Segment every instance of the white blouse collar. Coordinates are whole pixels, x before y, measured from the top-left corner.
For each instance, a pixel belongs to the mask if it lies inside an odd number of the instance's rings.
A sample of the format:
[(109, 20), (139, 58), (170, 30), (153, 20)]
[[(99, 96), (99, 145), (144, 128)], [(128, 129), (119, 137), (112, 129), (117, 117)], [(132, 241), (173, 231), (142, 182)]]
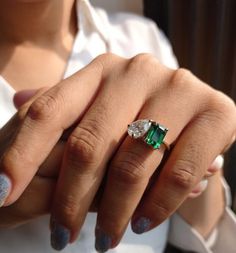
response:
[(89, 33), (94, 32), (96, 31), (107, 44), (109, 40), (109, 32), (108, 23), (104, 22), (104, 18), (100, 18), (102, 14), (95, 9), (88, 0), (77, 0), (76, 7), (77, 8), (78, 26), (85, 34)]

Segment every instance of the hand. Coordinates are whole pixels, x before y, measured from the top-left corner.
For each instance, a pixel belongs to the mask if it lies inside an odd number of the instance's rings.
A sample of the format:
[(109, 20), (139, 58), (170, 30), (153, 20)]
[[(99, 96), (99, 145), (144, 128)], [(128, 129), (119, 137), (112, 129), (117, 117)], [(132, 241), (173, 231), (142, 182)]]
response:
[(52, 198), (55, 190), (56, 180), (53, 178), (47, 178), (39, 176), (34, 176), (34, 177), (29, 185), (18, 200), (13, 204), (7, 207), (0, 208), (0, 228), (9, 228), (18, 226), (26, 223), (41, 216), (49, 213), (51, 209)]
[[(40, 214), (44, 214), (44, 210), (50, 211), (50, 201), (44, 201), (47, 200), (51, 200), (53, 192), (51, 188), (49, 191), (47, 186), (52, 187), (55, 183), (49, 183), (50, 181), (54, 181), (58, 175), (59, 169), (64, 148), (64, 141), (59, 141), (49, 156), (40, 168), (33, 180), (27, 188), (26, 190), (17, 202), (9, 207), (0, 210), (1, 217), (3, 217), (1, 226), (15, 226), (39, 216)], [(222, 214), (224, 205), (222, 194), (217, 194), (218, 198), (216, 202), (214, 195), (209, 198), (209, 194), (206, 194), (206, 190), (208, 185), (208, 179), (213, 187), (211, 186), (214, 190), (210, 192), (215, 194), (216, 190), (222, 188), (219, 180), (214, 179), (220, 176), (219, 170), (221, 170), (223, 166), (223, 156), (218, 156), (208, 169), (208, 173), (207, 178), (201, 181), (193, 190), (185, 201), (178, 210), (179, 214), (205, 237), (212, 231), (212, 227), (216, 225)], [(18, 92), (14, 97), (14, 101), (15, 105), (18, 109), (30, 99), (36, 92), (36, 90), (31, 90), (25, 91)], [(93, 202), (93, 210), (97, 210), (97, 204), (99, 203)], [(208, 199), (204, 198), (204, 203), (198, 203), (207, 195)], [(215, 205), (209, 204), (213, 199), (217, 206)], [(217, 173), (217, 176), (213, 179), (209, 178)], [(208, 204), (209, 208), (202, 208), (202, 206)], [(200, 207), (199, 212), (193, 212), (193, 211)], [(18, 126), (12, 124), (12, 130)], [(7, 129), (8, 137), (10, 132), (15, 132)], [(191, 214), (197, 213), (197, 218)], [(2, 143), (8, 143), (7, 139)], [(31, 203), (30, 207), (27, 203)], [(201, 195), (201, 198), (196, 198)], [(206, 221), (202, 222), (203, 218)], [(215, 208), (218, 206), (222, 208)], [(214, 212), (211, 211), (213, 207)], [(204, 195), (201, 193), (205, 192)]]
[[(139, 55), (130, 60), (108, 54), (97, 57), (93, 62), (73, 76), (57, 85), (41, 96), (32, 104), (14, 140), (1, 162), (1, 170), (11, 179), (12, 187), (5, 204), (13, 203), (21, 194), (41, 164), (58, 141), (64, 130), (73, 125), (77, 125), (67, 141), (54, 201), (52, 229), (52, 243), (55, 248), (61, 249), (69, 242), (74, 241), (82, 225), (91, 203), (106, 174), (106, 182), (99, 207), (96, 234), (96, 246), (99, 251), (105, 251), (117, 245), (131, 217), (133, 230), (138, 233), (147, 231), (160, 224), (176, 210), (205, 175), (209, 166), (218, 154), (231, 144), (236, 131), (236, 112), (234, 103), (226, 96), (203, 83), (186, 70), (171, 70), (162, 65), (150, 55)], [(166, 138), (167, 142), (174, 145), (159, 176), (155, 178), (155, 172), (162, 159), (165, 150), (164, 145), (158, 151), (153, 151), (145, 144), (126, 137), (126, 125), (138, 118), (150, 118), (166, 126), (170, 129)], [(148, 184), (152, 175), (152, 184)]]
[[(51, 208), (53, 194), (55, 190), (56, 180), (58, 176), (61, 163), (61, 158), (64, 151), (65, 143), (63, 140), (59, 140), (58, 142), (41, 166), (26, 189), (17, 201), (12, 205), (0, 209), (0, 228), (6, 228), (19, 226), (41, 216), (49, 213)], [(21, 109), (22, 113), (20, 117), (16, 114), (0, 131), (0, 157), (2, 157), (19, 127), (20, 120), (19, 120), (32, 102), (31, 98), (36, 94), (37, 94), (35, 98), (46, 89), (40, 89), (39, 91), (35, 90), (30, 90), (19, 92), (14, 96), (14, 102), (17, 109), (23, 106), (25, 109)], [(96, 197), (90, 207), (90, 211), (93, 212), (97, 210), (97, 201)], [(24, 104), (28, 102), (25, 106)]]
[[(39, 169), (36, 176), (32, 180), (27, 188), (20, 197), (13, 205), (6, 207), (0, 209), (0, 228), (10, 227), (14, 227), (20, 225), (45, 214), (49, 213), (51, 206), (53, 193), (55, 189), (56, 181), (56, 177), (58, 174), (58, 168), (60, 164), (61, 158), (63, 152), (64, 146), (63, 142), (57, 142), (59, 143), (55, 146), (50, 154)], [(19, 126), (20, 121), (19, 117), (15, 115), (0, 131), (0, 157), (2, 157), (6, 151), (6, 149), (10, 146), (11, 142), (14, 137)], [(17, 106), (20, 107), (27, 100), (33, 95), (28, 93), (28, 98), (20, 96), (17, 96), (21, 99), (17, 101)]]

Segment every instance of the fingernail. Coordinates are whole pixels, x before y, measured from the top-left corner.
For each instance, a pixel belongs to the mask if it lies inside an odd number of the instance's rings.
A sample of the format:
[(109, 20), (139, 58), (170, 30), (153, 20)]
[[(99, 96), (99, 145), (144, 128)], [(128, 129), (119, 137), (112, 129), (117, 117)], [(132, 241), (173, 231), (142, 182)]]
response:
[(10, 179), (4, 174), (0, 174), (0, 207), (2, 207), (4, 205), (5, 201), (9, 194), (10, 193), (11, 183)]
[(213, 173), (221, 169), (222, 168), (223, 168), (224, 163), (224, 159), (222, 155), (217, 156), (216, 158), (211, 165), (208, 170), (208, 171)]
[(207, 179), (203, 179), (199, 184), (200, 192), (201, 192), (205, 191), (208, 185), (208, 180)]
[(68, 229), (61, 225), (55, 222), (52, 223), (51, 240), (51, 244), (52, 248), (58, 251), (59, 251), (65, 248), (69, 242), (70, 238), (70, 231)]
[(203, 179), (192, 191), (189, 195), (189, 197), (193, 198), (198, 196), (205, 191), (208, 185), (208, 181), (207, 179)]
[(132, 225), (132, 230), (137, 234), (141, 234), (149, 230), (150, 229), (151, 223), (150, 219), (143, 217), (141, 217), (135, 221)]
[(222, 168), (224, 163), (224, 159), (222, 155), (221, 155), (217, 156), (217, 157), (214, 161), (212, 165), (212, 166), (218, 168), (216, 169), (221, 169)]
[(112, 240), (110, 236), (104, 233), (100, 230), (97, 230), (96, 235), (95, 248), (99, 253), (103, 253), (107, 251), (111, 248), (112, 242)]

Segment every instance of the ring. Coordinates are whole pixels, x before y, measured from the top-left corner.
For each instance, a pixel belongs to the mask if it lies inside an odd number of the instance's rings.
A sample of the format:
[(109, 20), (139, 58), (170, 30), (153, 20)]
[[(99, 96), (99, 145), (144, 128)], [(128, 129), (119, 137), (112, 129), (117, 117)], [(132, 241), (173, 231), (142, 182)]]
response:
[(161, 145), (163, 143), (168, 151), (170, 149), (170, 145), (165, 142), (164, 139), (168, 131), (168, 129), (162, 125), (152, 120), (146, 119), (143, 119), (135, 121), (128, 125), (128, 135), (135, 139), (142, 139), (143, 141), (154, 149), (159, 149)]

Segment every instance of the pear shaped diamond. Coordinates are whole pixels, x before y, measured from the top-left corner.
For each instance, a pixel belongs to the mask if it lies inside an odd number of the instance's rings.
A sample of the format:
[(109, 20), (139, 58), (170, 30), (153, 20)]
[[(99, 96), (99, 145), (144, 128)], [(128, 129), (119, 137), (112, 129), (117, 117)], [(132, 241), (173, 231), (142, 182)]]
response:
[(152, 124), (150, 120), (146, 119), (142, 120), (138, 120), (134, 122), (133, 122), (129, 125), (128, 126), (128, 133), (131, 137), (135, 139), (145, 136), (145, 135), (149, 130)]

